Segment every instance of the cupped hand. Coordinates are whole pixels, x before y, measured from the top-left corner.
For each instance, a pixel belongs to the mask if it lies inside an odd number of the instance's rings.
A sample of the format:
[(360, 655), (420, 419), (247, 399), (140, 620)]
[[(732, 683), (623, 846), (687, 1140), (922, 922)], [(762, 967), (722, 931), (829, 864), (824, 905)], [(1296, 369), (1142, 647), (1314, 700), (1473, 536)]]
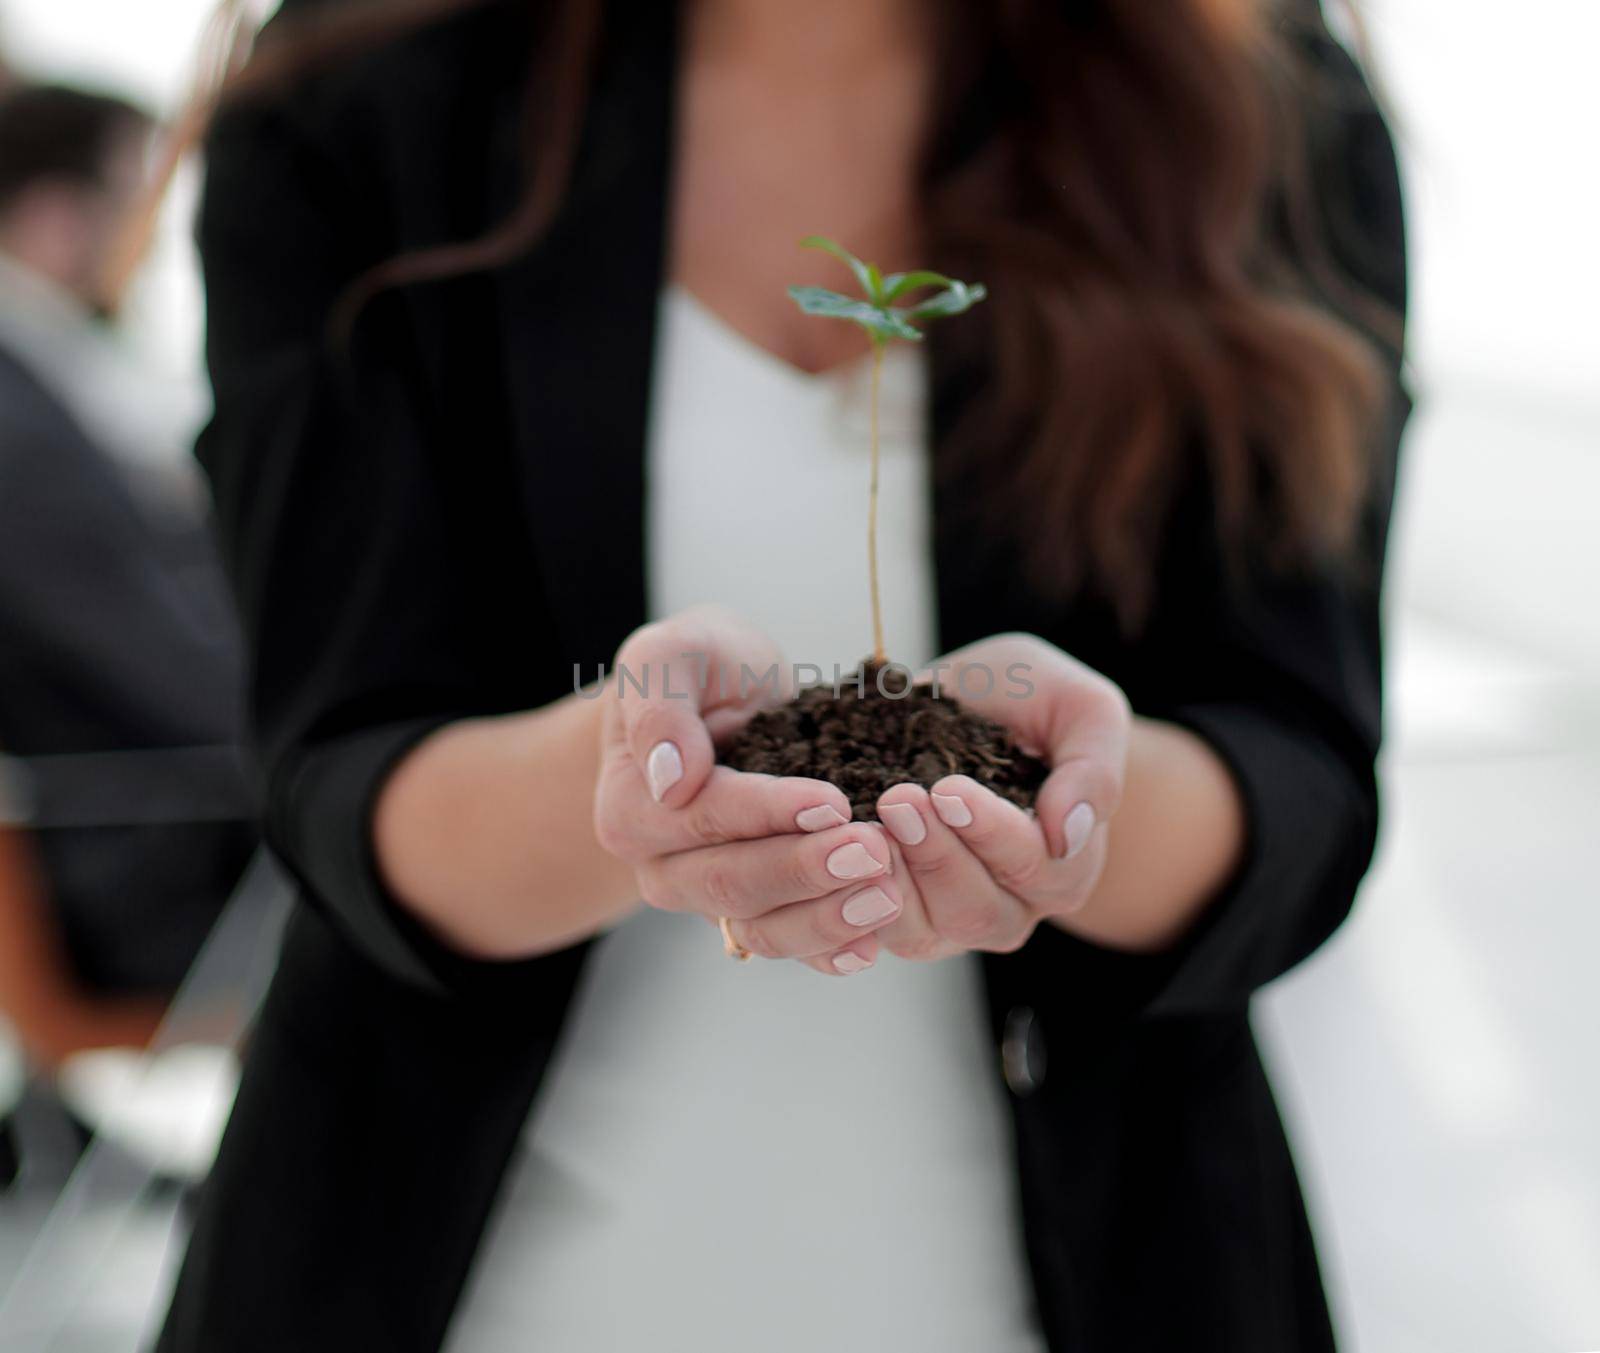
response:
[(915, 784), (897, 784), (879, 797), (878, 814), (897, 844), (893, 877), (905, 905), (901, 916), (881, 932), (882, 943), (900, 958), (933, 959), (968, 950), (1010, 952), (1020, 947), (1042, 920), (1067, 916), (1088, 902), (1105, 864), (1108, 832), (1121, 796), (1131, 723), (1127, 701), (1116, 685), (1052, 645), (1030, 635), (1002, 635), (960, 649), (932, 665), (940, 694), (1003, 725), (1023, 749), (1041, 757), (1051, 769), (1029, 813), (963, 775), (948, 776), (927, 789)]
[[(715, 740), (737, 729), (762, 707), (790, 695), (783, 656), (769, 638), (726, 610), (697, 607), (636, 631), (619, 651), (612, 676), (598, 698), (604, 699), (601, 768), (596, 788), (594, 824), (601, 847), (632, 866), (643, 900), (665, 910), (698, 913), (714, 923), (726, 917), (733, 940), (758, 957), (796, 959), (821, 972), (846, 975), (870, 967), (878, 955), (877, 931), (902, 913), (900, 889), (891, 874), (893, 848), (879, 825), (850, 822), (850, 804), (839, 789), (822, 781), (739, 772), (715, 763)], [(775, 668), (776, 681), (759, 680)]]

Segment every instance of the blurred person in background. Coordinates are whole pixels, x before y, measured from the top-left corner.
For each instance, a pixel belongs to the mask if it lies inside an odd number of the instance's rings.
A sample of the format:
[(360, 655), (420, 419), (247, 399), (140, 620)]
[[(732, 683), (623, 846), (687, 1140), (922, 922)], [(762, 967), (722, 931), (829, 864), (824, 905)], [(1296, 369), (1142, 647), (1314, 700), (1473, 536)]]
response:
[(254, 847), (253, 813), (238, 754), (240, 667), (237, 632), (202, 514), (158, 443), (179, 434), (157, 386), (122, 348), (102, 314), (101, 271), (118, 228), (140, 188), (151, 120), (126, 100), (61, 86), (14, 84), (0, 96), (0, 748), (12, 784), (10, 821), (0, 825), (0, 1003), (35, 1063), (48, 1071), (79, 1050), (148, 1042)]
[[(1378, 592), (1400, 426), (1404, 243), (1392, 145), (1360, 71), (1307, 2), (899, 3), (289, 3), (234, 80), (210, 139), (201, 231), (215, 415), (200, 444), (251, 643), (254, 726), (269, 774), (268, 832), (302, 887), (159, 1346), (170, 1353), (281, 1349), (1090, 1350), (1324, 1351), (1334, 1344), (1310, 1229), (1248, 1018), (1251, 994), (1316, 948), (1344, 919), (1374, 847), (1379, 716)], [(886, 370), (886, 559), (910, 581), (888, 610), (902, 659), (1030, 670), (1033, 695), (977, 702), (1052, 762), (1031, 815), (960, 777), (890, 788), (862, 823), (836, 786), (715, 767), (715, 742), (773, 692), (719, 702), (694, 667), (849, 662), (861, 651), (862, 333), (798, 316), (785, 283), (835, 283), (834, 262), (792, 248), (818, 230), (895, 269), (926, 265), (989, 285), (991, 300)], [(650, 688), (573, 685), (614, 660)], [(756, 967), (724, 958), (717, 921)]]

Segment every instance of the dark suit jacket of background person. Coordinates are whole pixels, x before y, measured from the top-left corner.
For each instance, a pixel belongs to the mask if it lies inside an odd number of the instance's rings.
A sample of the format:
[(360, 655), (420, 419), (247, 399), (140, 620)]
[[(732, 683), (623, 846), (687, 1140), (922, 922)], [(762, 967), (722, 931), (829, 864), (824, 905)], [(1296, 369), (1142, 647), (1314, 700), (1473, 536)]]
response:
[[(169, 1353), (437, 1348), (561, 1029), (588, 945), (516, 963), (475, 962), (437, 944), (386, 893), (371, 858), (368, 815), (383, 775), (411, 745), (450, 719), (533, 708), (572, 691), (576, 664), (588, 679), (645, 616), (643, 452), (670, 167), (674, 7), (640, 5), (609, 40), (565, 209), (529, 256), (494, 272), (391, 292), (370, 303), (345, 349), (327, 339), (330, 311), (353, 275), (399, 250), (475, 236), (510, 207), (518, 191), (516, 99), (527, 55), (515, 7), (493, 6), (304, 79), (291, 99), (234, 108), (214, 133), (200, 234), (210, 300), (209, 356), (218, 410), (200, 445), (255, 656), (253, 685), (273, 841), (302, 887), (159, 1347)], [(1238, 776), (1249, 810), (1248, 857), (1224, 894), (1174, 953), (1137, 956), (1091, 947), (1045, 924), (1019, 953), (982, 959), (995, 1052), (1014, 1123), (1019, 1195), (1040, 1322), (1053, 1350), (1324, 1350), (1333, 1337), (1293, 1164), (1247, 1021), (1251, 993), (1318, 947), (1345, 917), (1375, 841), (1380, 662), (1376, 587), (1405, 398), (1392, 352), (1394, 399), (1358, 569), (1224, 588), (1198, 477), (1177, 507), (1152, 623), (1129, 641), (1099, 604), (1048, 605), (1022, 582), (1006, 545), (966, 529), (961, 486), (943, 485), (934, 504), (940, 638), (948, 647), (1011, 628), (1036, 631), (1117, 679), (1139, 711), (1182, 722), (1210, 740)], [(1336, 262), (1398, 311), (1404, 308), (1404, 248), (1395, 162), (1385, 128), (1352, 62), (1320, 31), (1306, 41), (1327, 109), (1314, 136), (1317, 193)], [(953, 369), (935, 333), (932, 426), (947, 429), (982, 369)]]
[[(0, 350), (0, 751), (30, 767), (30, 806), (40, 822), (33, 838), (48, 884), (50, 905), (78, 978), (95, 992), (167, 994), (177, 990), (256, 844), (254, 804), (240, 755), (242, 672), (237, 626), (205, 524), (140, 503), (121, 470), (26, 366), (27, 354)], [(152, 758), (102, 758), (116, 753), (156, 753)]]

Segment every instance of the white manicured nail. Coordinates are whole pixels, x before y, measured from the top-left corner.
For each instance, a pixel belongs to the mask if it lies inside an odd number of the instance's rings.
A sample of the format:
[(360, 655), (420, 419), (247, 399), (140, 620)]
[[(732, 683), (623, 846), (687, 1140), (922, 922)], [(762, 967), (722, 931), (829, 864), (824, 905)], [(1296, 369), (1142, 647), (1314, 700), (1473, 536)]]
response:
[(833, 968), (842, 975), (851, 975), (868, 969), (873, 966), (871, 962), (852, 952), (847, 951), (836, 955), (833, 960)]
[(853, 896), (845, 902), (842, 908), (843, 919), (853, 926), (865, 926), (877, 924), (894, 916), (899, 910), (898, 904), (879, 888), (871, 887)]
[(805, 832), (816, 832), (845, 824), (849, 820), (830, 805), (824, 804), (804, 809), (798, 812), (795, 817), (796, 827)]
[(943, 822), (952, 827), (958, 828), (968, 826), (973, 822), (973, 815), (964, 801), (958, 796), (933, 793), (931, 797), (935, 810)]
[(675, 744), (669, 741), (661, 741), (647, 754), (646, 773), (650, 791), (656, 802), (661, 802), (667, 792), (683, 777), (684, 769), (681, 754)]
[(869, 877), (883, 871), (884, 867), (860, 842), (851, 842), (832, 851), (827, 858), (826, 867), (829, 874), (836, 878), (845, 880)]
[(914, 846), (926, 839), (926, 826), (921, 814), (913, 804), (897, 804), (879, 805), (879, 815), (888, 831), (903, 845)]
[(1066, 858), (1076, 857), (1089, 843), (1096, 823), (1096, 817), (1093, 807), (1086, 802), (1079, 802), (1066, 816), (1063, 827), (1066, 843)]

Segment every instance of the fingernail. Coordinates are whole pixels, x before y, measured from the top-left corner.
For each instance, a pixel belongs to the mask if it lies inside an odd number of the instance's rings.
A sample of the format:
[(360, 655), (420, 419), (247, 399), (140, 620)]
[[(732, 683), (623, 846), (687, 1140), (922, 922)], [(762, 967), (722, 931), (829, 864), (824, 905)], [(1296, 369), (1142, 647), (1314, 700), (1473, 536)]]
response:
[(859, 842), (852, 842), (832, 850), (826, 861), (826, 869), (833, 877), (841, 879), (852, 879), (868, 877), (883, 871), (884, 866)]
[(1093, 807), (1086, 802), (1080, 802), (1066, 816), (1063, 827), (1066, 843), (1066, 858), (1071, 858), (1079, 854), (1088, 844), (1095, 826), (1096, 816)]
[(910, 846), (920, 844), (926, 837), (926, 827), (921, 814), (913, 804), (899, 804), (879, 805), (879, 815), (888, 831), (902, 844)]
[(836, 955), (832, 962), (836, 971), (843, 975), (851, 975), (868, 969), (873, 966), (872, 962), (861, 957), (853, 952), (847, 952)]
[(646, 765), (646, 774), (651, 793), (656, 802), (660, 802), (668, 791), (683, 777), (684, 769), (681, 754), (675, 744), (669, 741), (662, 741), (655, 745), (648, 755)]
[(849, 820), (830, 805), (823, 804), (800, 810), (795, 817), (796, 825), (804, 832), (816, 832), (844, 824)]
[(845, 902), (842, 908), (843, 919), (853, 926), (868, 926), (887, 920), (899, 911), (898, 904), (879, 888), (871, 887), (854, 895)]
[(973, 821), (972, 813), (960, 796), (944, 795), (934, 793), (930, 796), (935, 810), (943, 822), (952, 827), (962, 827), (970, 825)]

